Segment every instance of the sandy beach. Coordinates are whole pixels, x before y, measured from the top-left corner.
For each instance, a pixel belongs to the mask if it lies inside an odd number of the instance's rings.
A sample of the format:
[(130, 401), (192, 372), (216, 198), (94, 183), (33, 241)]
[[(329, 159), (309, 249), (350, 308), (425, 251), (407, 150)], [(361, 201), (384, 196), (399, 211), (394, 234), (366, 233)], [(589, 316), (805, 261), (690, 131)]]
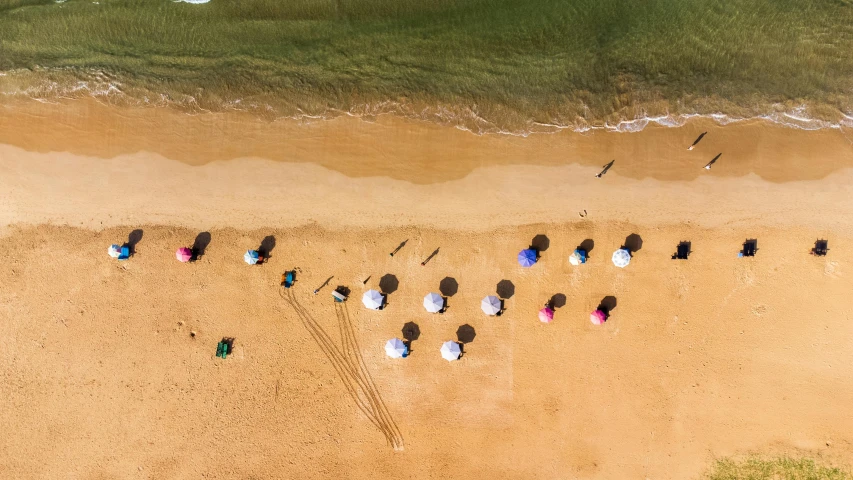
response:
[[(853, 132), (846, 130), (802, 131), (754, 121), (725, 125), (700, 120), (679, 128), (650, 127), (640, 133), (562, 132), (521, 137), (473, 134), (453, 128), (390, 117), (270, 122), (239, 113), (188, 115), (172, 110), (118, 108), (89, 100), (57, 103), (13, 102), (0, 106), (0, 374), (6, 393), (0, 397), (0, 420), (8, 432), (0, 446), (0, 476), (11, 478), (495, 478), (518, 479), (701, 478), (715, 459), (753, 454), (810, 456), (830, 465), (853, 465), (853, 332), (848, 271), (853, 252)], [(348, 321), (358, 340), (351, 357), (364, 363), (405, 445), (397, 452), (348, 394), (343, 379), (278, 286), (282, 271), (298, 268), (292, 299), (337, 343)], [(410, 321), (420, 326), (409, 359), (389, 359), (381, 347)], [(465, 324), (477, 332), (459, 362), (442, 361), (437, 349)], [(425, 313), (421, 299), (449, 277), (459, 284), (442, 316)], [(198, 263), (177, 263), (174, 249), (191, 245), (199, 232), (210, 232), (211, 241)], [(539, 234), (549, 239), (540, 262), (527, 270), (517, 265), (515, 256)], [(358, 299), (385, 276), (389, 306), (381, 312), (366, 310)], [(609, 257), (633, 233), (643, 241), (627, 269), (614, 268)], [(478, 303), (503, 281), (506, 313), (499, 317), (483, 316)], [(143, 231), (130, 261), (119, 263), (105, 254), (109, 244), (125, 242), (133, 230)], [(247, 266), (241, 255), (272, 235), (276, 244), (266, 265)], [(618, 301), (604, 326), (591, 325), (588, 313), (609, 295)], [(535, 312), (554, 295), (566, 297), (550, 325), (539, 323)], [(572, 268), (567, 256), (584, 240), (594, 240), (589, 263)], [(353, 290), (343, 311), (331, 301), (330, 290), (340, 284)], [(225, 360), (214, 357), (217, 341), (233, 336), (235, 351)], [(757, 257), (737, 258), (744, 239), (758, 239)], [(689, 261), (670, 260), (679, 241), (692, 242)], [(818, 237), (830, 241), (826, 258), (808, 255)], [(709, 133), (691, 153), (685, 149), (703, 130)], [(615, 166), (599, 180), (594, 176), (612, 159)], [(722, 156), (709, 172), (701, 168), (720, 152)], [(424, 267), (419, 263), (438, 247), (440, 252)], [(387, 254), (405, 239), (409, 242), (392, 258)], [(310, 293), (333, 276), (318, 296)]]

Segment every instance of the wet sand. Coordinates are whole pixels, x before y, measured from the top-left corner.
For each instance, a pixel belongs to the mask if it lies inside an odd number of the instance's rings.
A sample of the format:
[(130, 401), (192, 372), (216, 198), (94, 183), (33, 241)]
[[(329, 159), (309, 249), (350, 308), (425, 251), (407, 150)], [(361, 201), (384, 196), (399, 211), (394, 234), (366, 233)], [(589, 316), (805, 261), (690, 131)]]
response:
[[(758, 124), (649, 129), (637, 134), (559, 134), (528, 137), (478, 137), (457, 130), (381, 117), (372, 123), (351, 119), (297, 125), (218, 116), (190, 118), (165, 111), (108, 111), (91, 103), (4, 109), (0, 123), (0, 225), (0, 357), (7, 394), (0, 398), (0, 417), (8, 437), (0, 449), (0, 471), (17, 478), (317, 478), (331, 476), (354, 478), (696, 478), (717, 458), (752, 453), (809, 455), (838, 466), (853, 464), (853, 424), (845, 411), (853, 398), (849, 262), (853, 244), (849, 131), (802, 132)], [(293, 295), (337, 343), (340, 326), (327, 286), (317, 297), (310, 293), (329, 277), (354, 291), (347, 307), (364, 362), (405, 443), (397, 453), (348, 395), (340, 376), (280, 294), (279, 275), (294, 266), (300, 269)], [(410, 359), (388, 360), (381, 347), (411, 320), (421, 328)], [(367, 311), (358, 299), (388, 273), (399, 281), (384, 312)], [(426, 314), (420, 303), (447, 276), (459, 283), (444, 316)], [(459, 363), (442, 361), (437, 349), (466, 323), (477, 333)], [(503, 279), (512, 283), (505, 316), (487, 318), (478, 303)], [(521, 270), (514, 256), (540, 233), (550, 240), (539, 265)], [(210, 231), (211, 241), (199, 263), (179, 264), (174, 249), (190, 245), (200, 231)], [(242, 264), (241, 254), (271, 235), (277, 240), (269, 264), (256, 268)], [(119, 263), (105, 255), (108, 244), (123, 242), (134, 228), (144, 232), (131, 261)], [(644, 241), (628, 269), (617, 270), (608, 258), (634, 232)], [(609, 322), (599, 328), (589, 324), (588, 313), (607, 295), (618, 300)], [(550, 326), (537, 322), (537, 308), (558, 293), (566, 297)], [(575, 269), (565, 259), (585, 238), (594, 240), (590, 263)], [(235, 337), (235, 355), (224, 361), (213, 356), (221, 337)], [(758, 238), (758, 255), (750, 260), (735, 257), (745, 238)], [(817, 237), (829, 238), (829, 256), (820, 259), (807, 254)], [(678, 241), (693, 242), (688, 262), (670, 260)], [(689, 155), (686, 148), (703, 129), (710, 134)], [(700, 168), (721, 149), (725, 153), (709, 173)], [(602, 179), (593, 176), (614, 157), (617, 163)], [(410, 241), (393, 259), (387, 254), (405, 238)], [(419, 263), (437, 247), (441, 252), (424, 268)]]
[[(267, 121), (247, 113), (189, 115), (174, 109), (112, 107), (89, 99), (52, 104), (31, 101), (0, 105), (0, 144), (16, 146), (31, 152), (64, 152), (103, 159), (147, 151), (191, 166), (238, 158), (261, 158), (280, 162), (316, 164), (354, 178), (381, 176), (422, 185), (461, 179), (480, 167), (523, 165), (550, 167), (572, 164), (597, 168), (617, 158), (614, 172), (631, 179), (692, 180), (709, 176), (731, 178), (754, 174), (773, 183), (822, 179), (842, 169), (853, 167), (853, 130), (804, 131), (760, 121), (745, 121), (723, 126), (708, 120), (698, 120), (678, 129), (650, 125), (640, 133), (624, 134), (602, 131), (579, 133), (564, 130), (555, 134), (533, 134), (526, 138), (507, 135), (474, 135), (463, 130), (386, 115), (360, 120), (345, 116), (331, 120)], [(722, 153), (718, 166), (710, 172), (700, 169), (718, 153)], [(693, 152), (686, 151), (698, 134), (709, 132)]]

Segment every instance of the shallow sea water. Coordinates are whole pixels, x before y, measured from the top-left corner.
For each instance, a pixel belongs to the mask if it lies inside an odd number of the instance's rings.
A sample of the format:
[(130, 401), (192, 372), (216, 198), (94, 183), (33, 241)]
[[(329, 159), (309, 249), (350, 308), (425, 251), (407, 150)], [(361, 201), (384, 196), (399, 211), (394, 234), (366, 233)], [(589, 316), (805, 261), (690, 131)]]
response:
[(696, 115), (714, 116), (723, 123), (756, 116), (806, 129), (853, 124), (853, 4), (848, 0), (656, 0), (637, 2), (614, 0), (475, 0), (459, 1), (369, 0), (223, 1), (195, 4), (165, 0), (0, 0), (0, 94), (45, 99), (94, 95), (118, 104), (170, 105), (192, 111), (246, 110), (264, 117), (400, 114), (458, 126), (477, 132), (522, 132), (599, 128), (633, 132), (651, 122), (677, 125)]

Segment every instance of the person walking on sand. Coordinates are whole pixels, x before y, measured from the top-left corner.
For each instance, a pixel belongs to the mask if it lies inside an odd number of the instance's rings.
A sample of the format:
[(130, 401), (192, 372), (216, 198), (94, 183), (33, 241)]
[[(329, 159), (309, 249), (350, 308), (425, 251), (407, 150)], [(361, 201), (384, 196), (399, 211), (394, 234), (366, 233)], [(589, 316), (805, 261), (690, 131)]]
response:
[(721, 155), (721, 153), (719, 153), (703, 168), (710, 171), (711, 167), (717, 160)]
[(702, 139), (708, 132), (702, 132), (698, 137), (693, 143), (692, 145), (688, 147), (687, 151), (692, 151), (695, 147)]
[(606, 174), (615, 162), (615, 160), (612, 160), (612, 161), (605, 165), (604, 166), (602, 171), (598, 173), (595, 177), (597, 178), (601, 178), (604, 174)]

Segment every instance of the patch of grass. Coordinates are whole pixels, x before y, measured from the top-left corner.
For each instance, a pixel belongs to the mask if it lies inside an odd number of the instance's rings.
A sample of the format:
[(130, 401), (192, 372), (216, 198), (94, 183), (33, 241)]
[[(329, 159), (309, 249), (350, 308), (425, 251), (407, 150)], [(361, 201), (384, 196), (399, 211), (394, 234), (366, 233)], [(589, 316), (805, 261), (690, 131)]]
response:
[(236, 98), (276, 104), (276, 108), (314, 112), (386, 100), (471, 105), (494, 116), (540, 120), (605, 119), (635, 114), (640, 107), (653, 111), (712, 111), (739, 106), (747, 110), (775, 102), (815, 102), (848, 112), (853, 91), (853, 4), (836, 0), (651, 0), (528, 0), (211, 0), (209, 4), (193, 5), (165, 0), (71, 0), (59, 3), (49, 0), (0, 0), (0, 69), (47, 67), (73, 73), (74, 81), (97, 69), (115, 75), (129, 92), (165, 93), (171, 96), (191, 95), (209, 108)]
[(791, 458), (785, 457), (770, 459), (751, 457), (744, 460), (737, 461), (726, 459), (716, 461), (710, 473), (706, 476), (706, 480), (852, 480), (853, 476), (850, 471), (818, 465), (814, 460), (807, 458)]

